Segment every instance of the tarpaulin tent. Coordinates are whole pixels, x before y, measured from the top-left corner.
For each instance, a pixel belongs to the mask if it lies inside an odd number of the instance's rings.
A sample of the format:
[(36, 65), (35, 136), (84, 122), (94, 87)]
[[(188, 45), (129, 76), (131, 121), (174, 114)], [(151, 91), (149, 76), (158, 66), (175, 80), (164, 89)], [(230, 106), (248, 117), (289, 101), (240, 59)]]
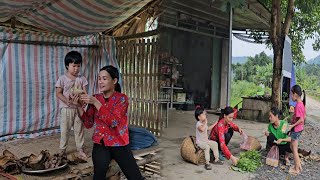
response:
[(14, 19), (25, 24), (33, 26), (50, 32), (54, 32), (70, 36), (87, 35), (93, 34), (98, 32), (102, 32), (117, 25), (139, 10), (151, 0), (1, 0), (0, 5), (0, 22), (5, 22), (14, 17)]
[[(25, 135), (24, 132), (35, 132), (41, 130), (45, 130), (59, 126), (58, 100), (55, 95), (55, 83), (60, 75), (65, 72), (64, 61), (64, 57), (66, 53), (72, 50), (77, 50), (83, 55), (82, 74), (88, 79), (89, 85), (89, 94), (97, 91), (95, 83), (98, 70), (102, 67), (109, 64), (117, 66), (114, 51), (114, 39), (111, 37), (99, 38), (99, 36), (93, 35), (84, 36), (73, 38), (64, 36), (32, 32), (24, 33), (17, 32), (13, 33), (10, 29), (0, 28), (0, 37), (17, 40), (32, 41), (41, 39), (42, 42), (64, 42), (71, 45), (69, 46), (39, 45), (35, 44), (5, 43), (0, 43), (0, 52), (1, 56), (0, 63), (1, 80), (0, 91), (0, 128), (0, 136), (6, 135), (5, 139), (12, 137), (28, 137), (31, 135)], [(69, 47), (73, 44), (80, 42), (82, 47)], [(96, 41), (101, 38), (100, 42)], [(30, 134), (33, 136), (38, 134)]]
[[(0, 20), (1, 24), (0, 29), (0, 125), (0, 140), (6, 140), (12, 138), (17, 138), (32, 137), (44, 134), (52, 133), (58, 131), (59, 123), (59, 117), (58, 100), (55, 96), (55, 83), (59, 76), (63, 74), (65, 70), (64, 63), (64, 57), (66, 53), (72, 50), (78, 50), (83, 56), (82, 74), (88, 79), (89, 85), (89, 93), (97, 92), (97, 87), (96, 83), (98, 70), (105, 65), (111, 65), (118, 66), (115, 56), (115, 43), (114, 38), (103, 35), (99, 33), (120, 23), (147, 4), (148, 1), (134, 0), (47, 0), (27, 0), (23, 1), (19, 0), (6, 0), (0, 2)], [(22, 23), (29, 27), (35, 27), (36, 30), (26, 30), (22, 28), (13, 28), (4, 27), (8, 23), (13, 27), (16, 21)]]

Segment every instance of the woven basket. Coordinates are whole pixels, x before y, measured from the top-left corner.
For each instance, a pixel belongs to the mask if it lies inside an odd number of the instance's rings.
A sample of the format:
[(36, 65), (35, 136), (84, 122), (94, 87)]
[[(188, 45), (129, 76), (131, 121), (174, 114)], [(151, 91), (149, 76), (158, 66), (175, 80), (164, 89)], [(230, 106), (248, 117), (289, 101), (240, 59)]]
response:
[(204, 152), (202, 149), (198, 148), (196, 144), (195, 145), (196, 140), (195, 136), (189, 136), (184, 139), (181, 145), (181, 150), (180, 148), (181, 155), (184, 160), (192, 163), (197, 165), (200, 164), (204, 164), (205, 162), (205, 157)]

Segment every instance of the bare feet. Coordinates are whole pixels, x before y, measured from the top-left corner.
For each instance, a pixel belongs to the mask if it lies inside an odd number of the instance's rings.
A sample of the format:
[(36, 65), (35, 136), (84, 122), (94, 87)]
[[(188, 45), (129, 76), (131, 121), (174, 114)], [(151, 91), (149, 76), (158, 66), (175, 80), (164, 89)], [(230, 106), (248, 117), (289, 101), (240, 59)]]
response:
[(291, 167), (289, 170), (289, 174), (292, 175), (296, 176), (297, 175), (301, 173), (300, 171), (295, 169), (295, 167)]
[(83, 160), (87, 161), (88, 157), (84, 152), (83, 150), (79, 150), (78, 153), (78, 157)]
[(299, 171), (302, 172), (302, 165), (300, 160), (299, 167)]

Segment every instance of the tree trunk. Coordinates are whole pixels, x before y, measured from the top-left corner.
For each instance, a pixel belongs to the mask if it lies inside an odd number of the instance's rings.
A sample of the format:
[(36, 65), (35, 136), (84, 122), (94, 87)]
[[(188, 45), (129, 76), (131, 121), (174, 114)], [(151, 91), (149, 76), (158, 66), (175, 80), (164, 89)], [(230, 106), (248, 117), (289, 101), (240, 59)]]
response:
[(272, 106), (275, 107), (280, 108), (281, 96), (281, 81), (282, 63), (282, 56), (283, 48), (281, 48), (277, 47), (279, 48), (274, 48), (273, 52), (274, 54), (273, 74), (272, 87)]
[(281, 77), (282, 59), (282, 55), (283, 47), (281, 42), (282, 36), (281, 38), (282, 33), (281, 28), (282, 28), (281, 19), (280, 0), (272, 0), (271, 21), (270, 33), (270, 37), (273, 47), (274, 58), (273, 66), (273, 70), (272, 91), (272, 106), (275, 107), (280, 107), (280, 90), (281, 86), (280, 85)]
[(282, 74), (282, 59), (283, 55), (284, 41), (286, 36), (289, 32), (290, 27), (294, 13), (294, 0), (288, 0), (287, 9), (287, 11), (284, 23), (282, 25), (282, 22), (280, 0), (272, 0), (271, 18), (270, 31), (270, 39), (272, 43), (273, 47), (274, 57), (273, 69), (272, 90), (272, 106), (280, 108), (281, 98), (281, 94), (280, 94), (282, 86), (281, 78)]

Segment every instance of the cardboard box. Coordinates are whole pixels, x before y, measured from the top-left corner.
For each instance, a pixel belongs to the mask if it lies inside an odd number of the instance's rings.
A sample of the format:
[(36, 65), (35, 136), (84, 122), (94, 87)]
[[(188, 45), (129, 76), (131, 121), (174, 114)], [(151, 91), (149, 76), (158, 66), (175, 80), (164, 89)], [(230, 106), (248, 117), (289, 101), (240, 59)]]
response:
[(185, 102), (186, 100), (186, 93), (177, 93), (177, 100), (175, 101), (180, 102)]

